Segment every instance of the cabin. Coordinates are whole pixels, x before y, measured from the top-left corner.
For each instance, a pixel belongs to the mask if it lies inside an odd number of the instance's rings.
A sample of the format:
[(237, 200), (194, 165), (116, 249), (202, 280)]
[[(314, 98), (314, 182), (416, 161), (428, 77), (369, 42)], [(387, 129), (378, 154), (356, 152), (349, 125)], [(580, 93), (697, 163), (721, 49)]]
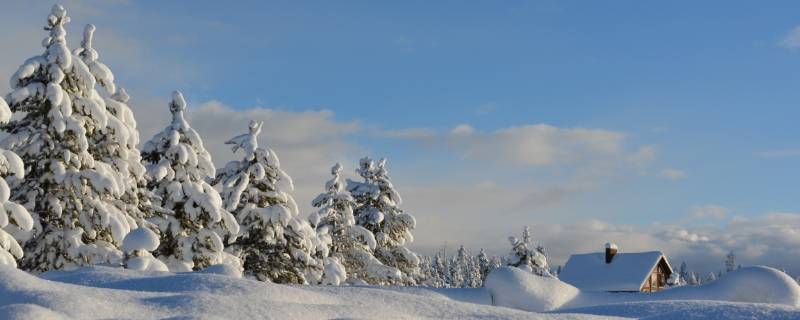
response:
[(631, 253), (620, 253), (618, 247), (612, 243), (606, 243), (605, 252), (577, 254), (572, 255), (563, 268), (559, 276), (561, 280), (581, 289), (591, 291), (624, 292), (657, 292), (666, 287), (666, 283), (673, 271), (664, 254), (660, 251), (639, 252)]

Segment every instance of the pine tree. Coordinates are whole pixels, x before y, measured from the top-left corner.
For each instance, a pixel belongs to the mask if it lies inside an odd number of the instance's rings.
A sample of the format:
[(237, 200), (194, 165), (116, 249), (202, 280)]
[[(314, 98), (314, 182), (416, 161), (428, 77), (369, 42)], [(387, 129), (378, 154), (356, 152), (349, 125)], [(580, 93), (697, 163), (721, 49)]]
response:
[[(13, 180), (23, 179), (25, 171), (22, 159), (14, 153), (10, 151), (0, 149), (0, 190), (0, 265), (5, 265), (15, 267), (17, 266), (16, 260), (22, 259), (24, 253), (21, 247), (13, 235), (13, 231), (30, 231), (33, 226), (33, 220), (28, 211), (22, 206), (14, 202), (10, 201), (10, 189), (6, 179)], [(11, 112), (8, 106), (4, 100), (0, 97), (0, 123), (5, 124), (10, 120)], [(12, 229), (10, 233), (3, 229)]]
[(99, 88), (103, 89), (105, 94), (92, 97), (103, 111), (102, 121), (88, 124), (87, 137), (89, 144), (88, 150), (95, 160), (110, 165), (113, 170), (109, 170), (116, 182), (123, 187), (123, 194), (114, 201), (114, 205), (134, 218), (139, 225), (147, 224), (145, 219), (153, 215), (155, 210), (150, 201), (149, 193), (146, 188), (145, 169), (137, 146), (139, 142), (139, 134), (134, 116), (127, 104), (129, 97), (126, 91), (122, 88), (117, 89), (114, 79), (114, 75), (108, 66), (98, 60), (99, 54), (93, 46), (94, 33), (96, 29), (94, 25), (89, 24), (84, 27), (84, 37), (80, 48), (74, 49), (74, 55), (80, 58), (86, 65), (94, 77)]
[(690, 272), (689, 275), (688, 281), (687, 281), (689, 285), (694, 285), (692, 286), (700, 285), (701, 283), (699, 276), (696, 272)]
[(320, 194), (313, 200), (312, 205), (319, 210), (310, 216), (309, 220), (325, 243), (330, 247), (330, 255), (338, 257), (344, 265), (348, 279), (374, 284), (381, 284), (396, 283), (402, 280), (399, 269), (386, 266), (374, 257), (373, 253), (378, 245), (372, 232), (361, 226), (355, 224), (353, 209), (356, 204), (354, 198), (345, 191), (340, 175), (343, 167), (337, 163), (331, 169), (332, 179), (325, 184), (325, 192)]
[(685, 261), (683, 262), (682, 262), (680, 266), (679, 273), (680, 278), (684, 283), (689, 280), (690, 275), (689, 274), (688, 267)]
[(478, 261), (479, 269), (481, 277), (481, 283), (483, 283), (488, 275), (492, 270), (493, 269), (491, 263), (491, 262), (485, 252), (484, 249), (481, 249), (478, 256)]
[(251, 121), (248, 133), (235, 137), (225, 143), (233, 145), (233, 152), (242, 149), (245, 154), (242, 160), (229, 162), (217, 175), (212, 184), (221, 187), (225, 209), (233, 212), (242, 227), (239, 238), (230, 246), (229, 251), (242, 258), (245, 274), (263, 281), (269, 281), (277, 283), (316, 284), (321, 280), (323, 269), (323, 261), (327, 256), (327, 248), (321, 245), (315, 232), (306, 221), (298, 217), (298, 208), (290, 193), (294, 190), (292, 180), (280, 167), (279, 159), (273, 150), (258, 147), (257, 135), (261, 132), (262, 123)]
[(553, 277), (553, 276), (550, 272), (544, 248), (541, 246), (537, 246), (536, 250), (529, 249), (531, 242), (530, 232), (528, 226), (525, 226), (522, 235), (522, 240), (520, 240), (515, 237), (508, 237), (512, 248), (508, 256), (508, 265), (520, 268), (541, 276)]
[(452, 276), (451, 275), (452, 283), (451, 282), (452, 287), (460, 287), (462, 288), (467, 286), (467, 270), (468, 256), (466, 250), (463, 245), (461, 245), (452, 260), (450, 269)]
[(414, 284), (419, 276), (419, 260), (416, 254), (405, 247), (414, 240), (411, 231), (416, 227), (416, 221), (414, 217), (399, 208), (402, 201), (400, 196), (392, 184), (385, 167), (386, 160), (382, 159), (376, 164), (370, 157), (360, 159), (359, 168), (355, 171), (363, 178), (363, 182), (348, 180), (347, 189), (355, 200), (357, 205), (354, 211), (356, 222), (374, 234), (377, 242), (377, 246), (374, 252), (375, 257), (383, 264), (400, 270), (402, 278), (397, 284)]
[(236, 266), (238, 260), (224, 253), (223, 239), (232, 237), (239, 233), (239, 225), (233, 215), (224, 208), (220, 195), (206, 180), (214, 177), (215, 171), (211, 158), (197, 132), (190, 127), (183, 114), (187, 106), (182, 94), (176, 91), (169, 106), (172, 116), (171, 124), (145, 144), (142, 150), (142, 157), (148, 164), (149, 188), (153, 190), (158, 199), (156, 205), (170, 212), (157, 215), (150, 219), (159, 229), (161, 240), (155, 255), (167, 264), (171, 271), (185, 271), (202, 269), (210, 265), (224, 263)]
[(111, 167), (94, 159), (88, 151), (87, 133), (106, 124), (105, 111), (95, 89), (95, 79), (87, 65), (79, 58), (71, 54), (66, 44), (66, 32), (63, 26), (70, 20), (62, 6), (54, 5), (45, 28), (51, 34), (42, 41), (45, 52), (26, 61), (12, 77), (11, 82), (14, 91), (8, 95), (10, 110), (23, 115), (20, 119), (11, 121), (1, 127), (10, 134), (0, 143), (0, 147), (14, 152), (20, 156), (26, 169), (25, 177), (11, 185), (13, 200), (23, 204), (34, 218), (34, 227), (30, 234), (25, 235), (24, 256), (21, 268), (37, 272), (97, 263), (118, 264), (123, 256), (119, 248), (125, 236), (135, 224), (132, 218), (111, 203), (122, 195), (122, 186), (114, 179)]
[(736, 268), (736, 264), (734, 251), (733, 253), (732, 249), (726, 257), (725, 265), (726, 267), (726, 272), (730, 272), (735, 270)]
[(483, 281), (479, 263), (476, 257), (470, 256), (468, 262), (467, 275), (466, 277), (467, 287), (474, 288), (483, 287)]
[(681, 278), (680, 273), (676, 272), (673, 272), (667, 280), (667, 285), (671, 287), (677, 287), (685, 285), (685, 281)]

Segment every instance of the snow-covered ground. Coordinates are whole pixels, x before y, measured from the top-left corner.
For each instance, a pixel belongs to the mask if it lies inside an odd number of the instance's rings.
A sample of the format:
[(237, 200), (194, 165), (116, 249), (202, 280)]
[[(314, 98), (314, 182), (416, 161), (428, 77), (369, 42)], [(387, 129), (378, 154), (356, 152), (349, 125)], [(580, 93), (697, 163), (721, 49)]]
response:
[[(486, 289), (433, 289), (417, 287), (377, 287), (291, 286), (266, 283), (207, 272), (180, 273), (143, 272), (97, 266), (70, 271), (55, 271), (35, 276), (19, 270), (0, 266), (0, 319), (145, 319), (162, 318), (185, 319), (482, 319), (603, 319), (616, 318), (677, 319), (800, 319), (800, 308), (797, 301), (800, 291), (796, 283), (785, 280), (777, 270), (765, 268), (746, 268), (723, 277), (712, 286), (669, 290), (658, 294), (614, 294), (583, 292), (577, 289), (564, 290), (569, 286), (557, 280), (539, 277), (513, 269), (501, 268), (493, 273)], [(550, 312), (531, 312), (546, 306)], [(495, 306), (491, 304), (511, 306), (518, 309)], [(554, 294), (560, 298), (543, 299)], [(756, 301), (771, 303), (741, 302)]]

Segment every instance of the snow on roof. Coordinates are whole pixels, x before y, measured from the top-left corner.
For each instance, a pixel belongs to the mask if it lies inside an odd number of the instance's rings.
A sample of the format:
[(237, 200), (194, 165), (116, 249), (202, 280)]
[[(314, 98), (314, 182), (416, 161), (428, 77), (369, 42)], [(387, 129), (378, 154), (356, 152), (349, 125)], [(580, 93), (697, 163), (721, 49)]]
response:
[(594, 291), (639, 291), (653, 269), (664, 255), (659, 251), (649, 251), (651, 252), (628, 253), (619, 253), (615, 254), (611, 263), (605, 263), (605, 253), (589, 253), (572, 255), (567, 262), (559, 276), (561, 280), (582, 289)]

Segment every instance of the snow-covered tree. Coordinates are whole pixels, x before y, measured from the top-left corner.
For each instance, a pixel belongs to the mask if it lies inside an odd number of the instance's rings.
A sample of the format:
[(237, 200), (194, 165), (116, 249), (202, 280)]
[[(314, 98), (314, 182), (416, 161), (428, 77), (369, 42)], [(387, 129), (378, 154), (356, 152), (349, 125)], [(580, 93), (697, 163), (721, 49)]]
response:
[(689, 272), (688, 267), (685, 261), (683, 262), (682, 262), (679, 269), (679, 273), (680, 279), (681, 279), (685, 282), (688, 281), (690, 275)]
[(483, 283), (490, 272), (492, 271), (493, 267), (491, 262), (489, 258), (483, 249), (481, 249), (477, 258), (478, 260), (478, 264), (481, 277), (481, 283)]
[(716, 280), (717, 278), (715, 274), (716, 273), (710, 272), (707, 277), (705, 281), (707, 283), (711, 282)]
[(44, 27), (49, 33), (42, 43), (46, 49), (43, 54), (28, 59), (10, 79), (14, 91), (7, 96), (10, 110), (22, 116), (1, 127), (10, 134), (0, 143), (0, 147), (14, 152), (20, 156), (26, 169), (25, 177), (11, 184), (13, 200), (23, 204), (34, 218), (33, 231), (28, 234), (19, 234), (26, 239), (24, 246), (25, 256), (21, 262), (21, 268), (38, 272), (95, 263), (119, 263), (122, 257), (119, 245), (136, 222), (112, 203), (121, 196), (123, 188), (114, 176), (112, 167), (95, 159), (88, 151), (90, 142), (87, 138), (90, 130), (106, 126), (106, 113), (95, 87), (95, 78), (90, 69), (79, 57), (73, 55), (67, 47), (65, 25), (70, 20), (62, 6), (54, 5)]
[[(24, 207), (10, 200), (10, 188), (5, 179), (23, 179), (25, 171), (22, 159), (14, 153), (10, 151), (0, 149), (0, 190), (0, 265), (17, 266), (16, 260), (21, 259), (24, 253), (21, 247), (12, 234), (15, 231), (30, 231), (33, 226), (33, 219)], [(4, 100), (0, 97), (0, 123), (6, 123), (10, 120), (11, 112), (8, 106)], [(14, 229), (11, 234), (3, 229)]]
[(100, 108), (98, 120), (85, 123), (89, 145), (88, 150), (95, 160), (111, 166), (110, 172), (115, 180), (123, 189), (122, 195), (114, 200), (114, 204), (122, 211), (133, 217), (139, 225), (146, 224), (145, 218), (152, 216), (155, 209), (151, 204), (149, 194), (146, 188), (145, 171), (138, 148), (139, 134), (133, 114), (127, 104), (129, 97), (125, 90), (117, 87), (114, 81), (114, 75), (108, 66), (99, 61), (99, 53), (93, 46), (94, 33), (96, 29), (94, 25), (89, 24), (84, 27), (84, 37), (81, 43), (81, 47), (74, 50), (74, 55), (78, 56), (84, 62), (95, 79), (99, 90), (96, 95), (92, 98)]
[(374, 257), (373, 253), (377, 245), (375, 238), (371, 231), (355, 223), (353, 212), (355, 201), (351, 195), (345, 191), (341, 178), (342, 166), (338, 163), (331, 168), (332, 179), (325, 183), (325, 192), (321, 193), (311, 203), (318, 211), (309, 216), (309, 220), (311, 224), (317, 231), (323, 241), (330, 249), (330, 255), (337, 257), (343, 264), (351, 282), (359, 280), (372, 284), (395, 283), (401, 280), (398, 269), (384, 265)]
[(688, 284), (691, 285), (699, 285), (703, 282), (701, 282), (699, 274), (696, 272), (691, 272), (690, 274), (689, 272), (689, 277), (687, 281)]
[(155, 251), (155, 255), (167, 264), (171, 271), (185, 271), (202, 269), (210, 265), (223, 263), (235, 266), (239, 261), (224, 252), (223, 238), (235, 238), (239, 231), (239, 225), (233, 215), (226, 210), (219, 193), (205, 181), (214, 177), (215, 169), (209, 154), (203, 145), (202, 139), (183, 117), (187, 106), (182, 93), (175, 91), (169, 106), (172, 116), (171, 124), (145, 144), (142, 150), (142, 157), (148, 164), (149, 188), (153, 189), (157, 199), (156, 205), (167, 210), (150, 219), (158, 228), (161, 238), (159, 247)]
[(528, 226), (525, 226), (523, 231), (522, 240), (512, 236), (508, 238), (512, 248), (507, 259), (508, 265), (520, 268), (541, 276), (554, 277), (550, 272), (548, 262), (542, 246), (537, 246), (537, 249), (530, 249), (531, 241), (530, 231)]
[(734, 251), (733, 253), (732, 249), (726, 257), (725, 265), (726, 267), (726, 272), (730, 272), (735, 270), (737, 265), (736, 263)]
[(483, 281), (481, 272), (479, 264), (476, 257), (470, 256), (469, 258), (465, 275), (465, 287), (473, 288), (482, 287), (483, 285)]
[[(226, 144), (232, 144), (234, 153), (240, 149), (245, 153), (243, 159), (229, 162), (217, 175), (212, 183), (222, 189), (222, 196), (225, 209), (233, 212), (242, 227), (238, 237), (227, 250), (242, 259), (245, 274), (260, 280), (279, 283), (316, 284), (321, 280), (324, 268), (323, 263), (328, 254), (328, 248), (320, 242), (314, 229), (298, 215), (298, 208), (291, 194), (293, 187), (292, 179), (280, 167), (279, 159), (272, 149), (258, 147), (257, 135), (261, 132), (262, 123), (253, 121), (249, 125), (248, 133), (230, 139)], [(339, 266), (330, 266), (329, 271), (339, 273)], [(330, 281), (345, 280), (335, 275)], [(330, 259), (328, 263), (338, 263), (338, 259)]]
[(468, 256), (466, 250), (463, 245), (461, 245), (452, 259), (450, 264), (451, 280), (451, 286), (456, 288), (461, 287), (466, 287), (466, 281), (468, 265)]
[(680, 273), (677, 272), (673, 272), (667, 280), (667, 285), (671, 287), (677, 287), (682, 286), (686, 284), (684, 280), (684, 279), (681, 278)]
[(357, 224), (372, 232), (375, 236), (377, 244), (373, 255), (383, 264), (400, 270), (402, 278), (397, 284), (414, 284), (419, 276), (419, 260), (416, 254), (405, 247), (414, 240), (411, 231), (416, 227), (416, 220), (412, 215), (399, 208), (402, 202), (401, 197), (392, 184), (385, 167), (386, 160), (382, 159), (376, 164), (370, 157), (360, 159), (359, 167), (356, 171), (364, 180), (359, 182), (348, 180), (347, 189), (355, 200), (356, 206), (354, 213)]

